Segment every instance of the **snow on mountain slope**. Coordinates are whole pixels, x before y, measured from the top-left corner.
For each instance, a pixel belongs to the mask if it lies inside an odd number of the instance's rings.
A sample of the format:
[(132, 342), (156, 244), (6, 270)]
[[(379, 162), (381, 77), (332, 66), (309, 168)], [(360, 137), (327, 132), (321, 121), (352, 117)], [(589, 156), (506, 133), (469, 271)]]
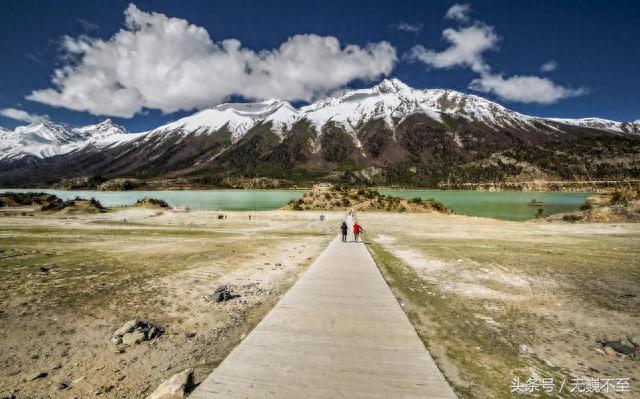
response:
[(369, 89), (364, 89), (347, 91), (339, 97), (332, 97), (301, 108), (300, 115), (309, 119), (318, 130), (327, 122), (331, 121), (341, 124), (347, 131), (352, 130), (360, 123), (379, 118), (385, 120), (388, 125), (393, 126), (393, 119), (400, 119), (415, 113), (423, 113), (436, 120), (441, 120), (443, 114), (479, 121), (495, 126), (521, 126), (528, 125), (534, 118), (511, 111), (498, 104), (477, 96), (461, 93), (453, 90), (437, 89), (413, 89), (397, 79), (386, 79), (377, 85)]
[(600, 118), (592, 117), (590, 118), (573, 119), (565, 118), (546, 118), (549, 120), (569, 125), (589, 128), (624, 133), (640, 133), (640, 121), (630, 122), (621, 122)]
[(97, 124), (74, 129), (50, 122), (38, 123), (18, 127), (12, 131), (6, 130), (0, 132), (0, 159), (18, 159), (30, 155), (43, 158), (64, 154), (91, 144), (100, 147), (131, 140), (139, 136), (135, 134), (128, 134), (124, 128), (115, 124), (109, 119)]
[(124, 143), (142, 137), (150, 138), (159, 135), (178, 132), (186, 136), (190, 134), (210, 134), (226, 126), (235, 142), (257, 124), (271, 122), (273, 131), (282, 138), (296, 121), (305, 118), (311, 122), (318, 132), (327, 122), (335, 122), (352, 134), (360, 125), (374, 119), (382, 119), (391, 127), (411, 114), (423, 113), (435, 120), (442, 121), (444, 117), (462, 118), (483, 123), (493, 128), (514, 129), (535, 132), (539, 131), (541, 125), (561, 133), (563, 124), (619, 133), (640, 134), (640, 122), (619, 122), (598, 118), (570, 119), (552, 118), (548, 119), (524, 115), (510, 110), (496, 103), (478, 96), (445, 89), (414, 89), (397, 79), (386, 79), (371, 88), (346, 91), (340, 95), (324, 99), (297, 109), (287, 102), (275, 99), (254, 103), (228, 103), (209, 108), (144, 133), (132, 134), (109, 120), (97, 124), (74, 129), (48, 122), (19, 127), (12, 131), (0, 130), (0, 159), (15, 159), (28, 155), (42, 158), (65, 153), (82, 148), (100, 148)]
[(286, 101), (272, 99), (263, 102), (255, 103), (228, 103), (204, 110), (155, 129), (151, 133), (163, 133), (182, 129), (183, 133), (209, 134), (218, 130), (225, 126), (231, 133), (236, 140), (259, 122), (272, 122), (272, 129), (278, 133), (284, 133), (298, 117), (297, 111)]

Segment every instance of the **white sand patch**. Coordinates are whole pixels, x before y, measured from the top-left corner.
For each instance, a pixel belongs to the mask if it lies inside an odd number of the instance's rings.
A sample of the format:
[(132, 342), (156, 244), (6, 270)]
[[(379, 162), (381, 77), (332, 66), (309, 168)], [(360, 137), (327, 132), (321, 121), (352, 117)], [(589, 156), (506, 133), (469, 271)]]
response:
[(491, 317), (483, 315), (480, 315), (476, 314), (475, 317), (486, 322), (488, 325), (497, 327), (500, 326), (501, 326), (501, 324), (497, 322)]
[(452, 267), (453, 265), (442, 260), (436, 259), (428, 259), (418, 252), (413, 250), (399, 249), (390, 249), (393, 254), (398, 257), (409, 266), (420, 271), (434, 271)]
[(389, 236), (381, 234), (376, 236), (375, 241), (380, 243), (381, 244), (386, 245), (395, 243), (397, 240), (396, 238)]
[(470, 297), (474, 298), (507, 301), (519, 301), (524, 299), (523, 297), (516, 295), (509, 294), (498, 291), (479, 284), (469, 283), (451, 283), (444, 287), (447, 290), (451, 291)]

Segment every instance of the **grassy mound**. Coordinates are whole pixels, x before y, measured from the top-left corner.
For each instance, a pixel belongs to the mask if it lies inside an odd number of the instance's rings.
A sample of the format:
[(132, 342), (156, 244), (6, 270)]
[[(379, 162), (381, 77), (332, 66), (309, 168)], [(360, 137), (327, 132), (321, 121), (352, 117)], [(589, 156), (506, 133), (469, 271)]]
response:
[(54, 203), (62, 203), (61, 199), (54, 195), (40, 192), (32, 192), (22, 193), (6, 192), (0, 194), (0, 207), (32, 206), (47, 206)]
[(554, 222), (558, 221), (573, 222), (608, 223), (635, 222), (640, 222), (640, 190), (622, 189), (610, 193), (595, 195), (586, 199), (585, 203), (581, 206), (580, 211), (558, 214), (549, 216), (545, 220)]
[(291, 200), (284, 208), (290, 210), (341, 210), (352, 209), (360, 211), (418, 212), (434, 212), (451, 213), (451, 210), (437, 200), (416, 198), (407, 200), (396, 197), (383, 195), (372, 189), (326, 184), (320, 184), (305, 192), (299, 200)]
[(62, 201), (50, 203), (41, 208), (42, 211), (52, 211), (67, 214), (77, 214), (98, 213), (102, 213), (106, 211), (106, 209), (99, 201), (94, 198), (88, 199), (84, 199), (77, 197), (75, 199), (67, 201)]
[(166, 202), (162, 200), (154, 198), (146, 197), (144, 197), (136, 202), (135, 206), (139, 207), (154, 208), (169, 208), (169, 204)]

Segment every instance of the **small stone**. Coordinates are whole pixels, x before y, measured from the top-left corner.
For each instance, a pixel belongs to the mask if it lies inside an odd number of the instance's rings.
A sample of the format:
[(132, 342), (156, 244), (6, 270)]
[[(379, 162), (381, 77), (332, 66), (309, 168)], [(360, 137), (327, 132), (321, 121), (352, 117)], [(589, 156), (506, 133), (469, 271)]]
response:
[(125, 345), (131, 345), (138, 344), (146, 340), (146, 336), (144, 332), (138, 331), (133, 331), (135, 332), (128, 333), (123, 335), (122, 339), (122, 343)]
[(164, 381), (152, 394), (147, 397), (147, 399), (179, 399), (186, 398), (187, 393), (193, 384), (193, 369), (187, 369), (174, 375), (167, 380)]
[(122, 337), (120, 336), (113, 336), (110, 341), (111, 341), (112, 344), (117, 345), (118, 345), (122, 343)]
[(33, 380), (44, 378), (48, 376), (48, 373), (46, 372), (40, 372), (33, 375), (29, 378), (29, 381), (35, 381)]
[(194, 331), (191, 331), (185, 334), (187, 338), (192, 338), (196, 336), (198, 334)]
[(57, 384), (56, 388), (59, 390), (64, 390), (69, 388), (69, 384), (65, 382), (61, 382)]
[(606, 354), (610, 356), (616, 356), (616, 351), (612, 348), (609, 346), (604, 346), (604, 348), (603, 349)]
[(138, 323), (138, 321), (134, 319), (130, 320), (123, 324), (123, 326), (116, 330), (113, 334), (113, 336), (122, 336), (133, 331)]
[(113, 349), (113, 353), (117, 354), (121, 354), (125, 352), (125, 351), (124, 347), (119, 346), (115, 346)]

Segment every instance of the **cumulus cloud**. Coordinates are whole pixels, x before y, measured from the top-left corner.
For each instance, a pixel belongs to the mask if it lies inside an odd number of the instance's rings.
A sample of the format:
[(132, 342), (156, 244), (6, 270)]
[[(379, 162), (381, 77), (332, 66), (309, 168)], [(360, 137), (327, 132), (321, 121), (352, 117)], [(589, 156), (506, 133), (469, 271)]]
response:
[(550, 72), (558, 68), (558, 63), (554, 60), (550, 60), (541, 65), (540, 70), (544, 72)]
[(391, 26), (394, 28), (398, 30), (407, 32), (416, 33), (420, 32), (423, 28), (423, 24), (419, 23), (418, 24), (414, 24), (403, 22)]
[[(443, 31), (443, 39), (448, 42), (449, 47), (440, 52), (426, 48), (420, 45), (414, 46), (405, 56), (411, 60), (416, 60), (435, 68), (450, 68), (458, 66), (469, 68), (480, 76), (473, 80), (468, 86), (473, 90), (494, 94), (503, 99), (509, 101), (529, 103), (551, 104), (563, 99), (585, 94), (587, 90), (583, 88), (576, 89), (565, 87), (543, 77), (518, 75), (506, 77), (502, 74), (493, 71), (484, 58), (484, 53), (489, 50), (496, 50), (498, 44), (501, 39), (495, 32), (493, 27), (480, 22), (474, 22), (470, 24), (465, 24), (457, 29), (449, 28)], [(456, 20), (460, 22), (468, 22), (470, 9), (469, 4), (456, 4), (447, 11), (445, 18)], [(554, 70), (558, 65), (556, 61), (551, 60), (541, 66), (541, 71), (548, 72)]]
[(527, 103), (551, 104), (563, 99), (577, 96), (585, 94), (586, 90), (582, 88), (576, 89), (567, 88), (557, 84), (548, 79), (534, 76), (513, 76), (506, 78), (499, 74), (486, 74), (474, 80), (470, 83), (470, 88), (482, 92), (493, 93), (506, 100)]
[(144, 12), (131, 3), (125, 11), (125, 27), (108, 40), (96, 39), (83, 36), (77, 38), (65, 37), (63, 47), (68, 63), (55, 71), (52, 78), (53, 88), (33, 91), (27, 99), (59, 107), (89, 112), (95, 115), (107, 115), (129, 118), (146, 108), (170, 112), (203, 108), (220, 103), (231, 95), (257, 100), (275, 97), (287, 100), (311, 101), (343, 86), (356, 79), (371, 80), (390, 73), (396, 63), (396, 50), (388, 43), (383, 41), (365, 46), (343, 45), (335, 37), (304, 34), (293, 36), (274, 49), (256, 51), (245, 48), (237, 39), (213, 40), (205, 29), (191, 24), (183, 19), (171, 18), (159, 13)]
[(457, 3), (450, 7), (445, 15), (445, 18), (450, 19), (456, 20), (462, 22), (467, 22), (469, 19), (469, 15), (471, 8), (469, 4), (463, 4)]
[(32, 114), (25, 111), (14, 108), (6, 108), (4, 109), (0, 109), (0, 115), (12, 119), (30, 123), (40, 123), (45, 122), (49, 120), (49, 115), (42, 115)]
[(468, 67), (479, 73), (488, 70), (488, 67), (483, 59), (482, 54), (489, 49), (495, 49), (499, 39), (492, 27), (480, 24), (476, 24), (463, 28), (457, 29), (449, 28), (443, 31), (443, 37), (449, 44), (448, 48), (440, 52), (427, 49), (420, 45), (413, 47), (408, 54), (409, 59), (417, 60), (437, 68), (449, 68), (457, 66), (463, 66)]

